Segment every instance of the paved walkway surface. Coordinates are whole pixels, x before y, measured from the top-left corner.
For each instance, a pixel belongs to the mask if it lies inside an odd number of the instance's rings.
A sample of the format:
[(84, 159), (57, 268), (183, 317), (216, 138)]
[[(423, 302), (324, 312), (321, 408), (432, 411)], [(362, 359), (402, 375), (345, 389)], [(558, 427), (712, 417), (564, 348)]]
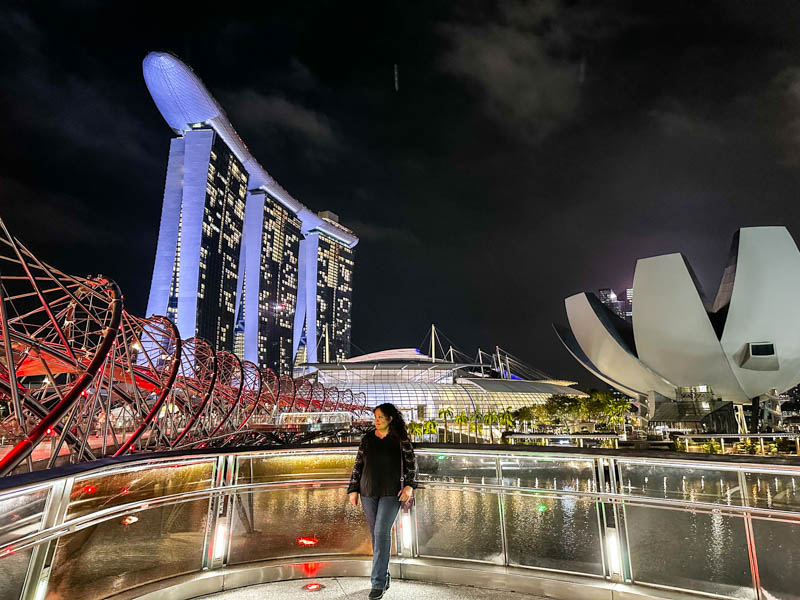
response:
[[(306, 598), (310, 600), (323, 599), (359, 600), (366, 599), (370, 590), (369, 578), (338, 577), (287, 581), (252, 586), (202, 597), (203, 600), (302, 600)], [(454, 586), (408, 581), (393, 580), (390, 588), (384, 596), (385, 600), (403, 600), (407, 599), (420, 600), (490, 600), (500, 598), (512, 600), (545, 600), (539, 596), (462, 586)], [(310, 582), (320, 583), (325, 587), (315, 592), (307, 592), (303, 587)]]

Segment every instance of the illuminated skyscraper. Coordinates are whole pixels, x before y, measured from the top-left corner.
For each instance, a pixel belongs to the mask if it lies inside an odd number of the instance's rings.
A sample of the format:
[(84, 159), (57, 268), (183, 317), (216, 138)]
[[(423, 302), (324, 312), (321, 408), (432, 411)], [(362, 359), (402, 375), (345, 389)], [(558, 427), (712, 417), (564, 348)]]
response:
[(177, 326), (183, 338), (202, 337), (219, 349), (233, 351), (234, 314), (248, 177), (240, 161), (210, 128), (197, 128), (171, 142), (157, 253), (147, 314), (165, 313)]
[[(293, 365), (293, 329), (298, 289), (299, 251), (302, 224), (296, 215), (278, 202), (263, 190), (255, 190), (248, 195), (247, 204), (244, 259), (240, 307), (243, 318), (243, 357), (257, 364), (269, 366), (279, 372), (288, 373)], [(248, 317), (257, 314), (257, 319)]]
[(633, 312), (632, 314), (633, 294), (633, 288), (626, 288), (626, 309), (625, 316), (627, 320), (632, 322), (632, 318)]
[[(295, 317), (295, 349), (303, 345), (307, 362), (331, 362), (348, 358), (350, 354), (351, 334), (352, 285), (354, 260), (354, 250), (335, 238), (318, 231), (311, 231), (301, 243), (300, 289), (298, 307)], [(339, 227), (336, 214), (325, 212), (320, 215), (327, 221)]]
[(598, 297), (602, 303), (610, 309), (618, 316), (629, 321), (632, 319), (631, 298), (632, 300), (632, 289), (626, 290), (626, 298), (624, 299), (617, 296), (613, 289), (608, 288), (598, 289)]
[(316, 361), (319, 348), (320, 358), (341, 359), (350, 356), (353, 248), (359, 241), (353, 232), (339, 224), (334, 213), (314, 213), (285, 191), (252, 156), (219, 105), (192, 70), (172, 54), (156, 52), (148, 54), (143, 63), (145, 82), (160, 112), (177, 136), (171, 143), (155, 266), (148, 305), (148, 314), (164, 314), (176, 323), (183, 338), (197, 336), (207, 339), (217, 350), (233, 351), (240, 357), (282, 373), (290, 372), (300, 347), (309, 361)]

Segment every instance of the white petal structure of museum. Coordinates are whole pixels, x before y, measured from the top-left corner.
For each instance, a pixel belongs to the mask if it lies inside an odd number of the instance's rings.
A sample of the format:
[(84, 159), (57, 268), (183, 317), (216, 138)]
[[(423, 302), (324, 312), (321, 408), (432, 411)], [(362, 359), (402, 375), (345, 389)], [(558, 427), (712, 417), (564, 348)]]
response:
[(674, 399), (679, 388), (707, 386), (721, 400), (745, 403), (764, 394), (782, 393), (800, 382), (800, 253), (791, 235), (785, 227), (743, 227), (734, 236), (729, 260), (713, 304), (706, 299), (690, 266), (683, 255), (678, 253), (637, 260), (633, 288), (632, 323), (620, 318), (591, 293), (580, 293), (564, 299), (570, 327), (554, 326), (564, 346), (590, 372), (616, 389), (634, 398), (641, 399), (654, 393)]

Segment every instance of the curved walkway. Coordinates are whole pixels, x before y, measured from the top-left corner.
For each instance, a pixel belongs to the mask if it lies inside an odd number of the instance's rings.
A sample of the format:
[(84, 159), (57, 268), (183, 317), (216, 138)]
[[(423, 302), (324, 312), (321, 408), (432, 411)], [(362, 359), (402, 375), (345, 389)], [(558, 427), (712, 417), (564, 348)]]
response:
[[(358, 600), (366, 599), (370, 589), (368, 577), (337, 577), (287, 581), (251, 586), (225, 592), (204, 596), (202, 600), (302, 600), (307, 597), (311, 600), (321, 599)], [(418, 600), (491, 600), (501, 598), (512, 600), (545, 600), (540, 596), (470, 587), (433, 584), (407, 580), (393, 580), (390, 588), (384, 596), (385, 600), (413, 599)], [(311, 582), (323, 584), (323, 588), (315, 592), (306, 592), (304, 586)]]

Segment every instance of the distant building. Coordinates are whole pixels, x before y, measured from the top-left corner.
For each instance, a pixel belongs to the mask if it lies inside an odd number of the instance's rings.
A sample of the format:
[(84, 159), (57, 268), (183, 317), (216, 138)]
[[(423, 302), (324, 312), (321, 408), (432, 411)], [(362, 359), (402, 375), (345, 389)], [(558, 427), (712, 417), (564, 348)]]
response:
[(632, 318), (632, 311), (630, 299), (632, 298), (632, 290), (626, 290), (626, 294), (628, 294), (629, 298), (619, 298), (613, 289), (608, 288), (598, 289), (598, 297), (602, 303), (618, 316), (621, 318), (629, 320)]
[(626, 288), (626, 303), (627, 301), (626, 311), (625, 315), (628, 321), (632, 321), (633, 313), (632, 314), (633, 298), (633, 288)]
[(374, 407), (386, 402), (392, 402), (404, 415), (407, 420), (437, 419), (439, 409), (450, 408), (454, 417), (461, 413), (501, 411), (509, 407), (513, 410), (543, 404), (554, 395), (585, 397), (585, 393), (570, 386), (568, 381), (504, 379), (485, 377), (484, 365), (457, 363), (439, 359), (435, 361), (414, 347), (375, 352), (336, 363), (309, 363), (297, 367), (297, 376), (313, 378), (327, 387), (351, 390), (353, 394), (364, 393), (367, 398), (367, 407)]
[(294, 327), (295, 337), (304, 348), (303, 356), (306, 362), (331, 362), (344, 360), (350, 356), (351, 330), (352, 288), (354, 257), (352, 249), (321, 232), (311, 231), (301, 243), (301, 255), (305, 258), (301, 263), (300, 278), (305, 284), (301, 290), (301, 305), (305, 306), (305, 311), (298, 310), (295, 315)]

